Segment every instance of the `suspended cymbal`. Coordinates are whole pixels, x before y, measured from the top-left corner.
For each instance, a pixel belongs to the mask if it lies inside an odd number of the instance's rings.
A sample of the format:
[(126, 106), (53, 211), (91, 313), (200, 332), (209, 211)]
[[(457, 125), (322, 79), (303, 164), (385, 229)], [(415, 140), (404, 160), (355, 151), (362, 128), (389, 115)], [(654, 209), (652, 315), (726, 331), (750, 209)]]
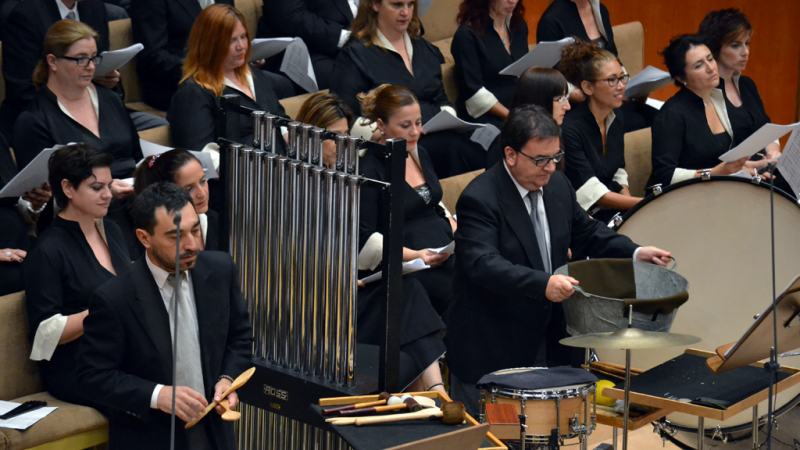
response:
[(633, 328), (627, 328), (611, 333), (602, 333), (583, 335), (562, 339), (560, 343), (567, 346), (586, 348), (617, 349), (647, 349), (689, 345), (700, 342), (701, 338), (693, 336), (681, 334), (657, 332), (648, 332)]

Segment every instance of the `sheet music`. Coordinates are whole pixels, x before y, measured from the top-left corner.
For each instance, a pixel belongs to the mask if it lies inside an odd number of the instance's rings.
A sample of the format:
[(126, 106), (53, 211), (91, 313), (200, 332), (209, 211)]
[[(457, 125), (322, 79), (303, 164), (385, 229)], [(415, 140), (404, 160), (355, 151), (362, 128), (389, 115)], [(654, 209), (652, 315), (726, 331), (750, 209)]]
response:
[(476, 129), (471, 135), (470, 140), (477, 143), (483, 147), (487, 151), (496, 138), (501, 132), (497, 127), (491, 124), (486, 124), (484, 127)]
[(48, 164), (50, 156), (53, 152), (62, 146), (56, 146), (53, 148), (45, 149), (41, 152), (0, 191), (0, 198), (15, 197), (23, 196), (27, 192), (35, 188), (41, 187), (44, 183), (48, 181)]
[(285, 50), (296, 38), (286, 37), (284, 38), (278, 38), (256, 39), (251, 42), (251, 56), (249, 62), (253, 62), (271, 57)]
[(455, 245), (455, 241), (452, 241), (451, 243), (446, 246), (439, 248), (429, 248), (428, 250), (438, 254), (446, 254), (451, 255), (454, 253)]
[(666, 86), (672, 83), (673, 81), (668, 72), (656, 68), (652, 66), (648, 66), (636, 76), (631, 78), (628, 83), (624, 94), (625, 98), (637, 98), (647, 96), (653, 92)]
[(431, 133), (439, 131), (451, 130), (456, 131), (469, 131), (485, 127), (484, 124), (466, 122), (446, 111), (441, 111), (423, 125), (423, 130), (427, 133)]
[(662, 108), (665, 103), (666, 102), (662, 101), (648, 97), (645, 103), (650, 106), (658, 110)]
[(750, 157), (763, 149), (769, 144), (782, 137), (786, 134), (800, 127), (800, 122), (789, 125), (779, 125), (767, 123), (736, 147), (722, 155), (719, 159), (725, 162), (732, 162), (745, 157)]
[(568, 37), (561, 40), (553, 42), (540, 42), (527, 54), (499, 72), (502, 75), (510, 75), (519, 77), (526, 69), (533, 67), (541, 67), (550, 68), (557, 64), (561, 58), (561, 52), (564, 46), (574, 41), (573, 37)]
[(102, 61), (95, 69), (95, 77), (103, 76), (120, 68), (123, 66), (136, 56), (145, 47), (140, 43), (138, 43), (126, 48), (112, 51), (108, 51), (101, 53)]
[(797, 199), (800, 195), (800, 130), (795, 129), (789, 139), (781, 155), (778, 160), (777, 166), (780, 170), (780, 174), (784, 177), (792, 189), (792, 193)]
[(293, 42), (287, 47), (281, 65), (280, 70), (288, 76), (293, 81), (310, 93), (316, 92), (319, 90), (308, 50), (304, 42), (299, 38), (295, 38)]
[[(402, 267), (403, 275), (423, 270), (430, 268), (430, 266), (425, 264), (421, 258), (419, 258), (409, 261), (403, 262)], [(377, 272), (362, 279), (361, 281), (366, 284), (383, 279), (382, 278), (382, 270), (381, 272)]]
[[(56, 407), (44, 407), (31, 411), (27, 412), (7, 420), (0, 420), (0, 428), (8, 428), (20, 430), (25, 430), (29, 428), (37, 422), (45, 417), (58, 408)], [(19, 406), (22, 403), (18, 403), (6, 401), (0, 401), (0, 414), (4, 414)]]
[[(211, 155), (205, 152), (195, 151), (190, 151), (201, 163), (207, 180), (215, 179), (219, 177), (214, 167)], [(161, 153), (162, 154), (174, 150), (173, 148), (164, 146), (140, 139), (140, 144), (144, 158)], [(133, 181), (129, 184), (133, 185)]]

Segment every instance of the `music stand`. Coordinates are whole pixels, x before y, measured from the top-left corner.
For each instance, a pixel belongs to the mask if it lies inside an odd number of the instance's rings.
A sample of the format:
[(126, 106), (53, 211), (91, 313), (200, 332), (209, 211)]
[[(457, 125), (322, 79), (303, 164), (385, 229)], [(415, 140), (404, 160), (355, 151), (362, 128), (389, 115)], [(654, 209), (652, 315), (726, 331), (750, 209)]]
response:
[[(719, 374), (769, 358), (773, 344), (773, 307), (771, 303), (766, 312), (760, 315), (739, 341), (716, 348), (716, 355), (708, 359), (706, 363), (715, 374)], [(793, 280), (776, 301), (778, 330), (777, 328), (778, 346), (775, 350), (778, 354), (800, 349), (800, 275)]]

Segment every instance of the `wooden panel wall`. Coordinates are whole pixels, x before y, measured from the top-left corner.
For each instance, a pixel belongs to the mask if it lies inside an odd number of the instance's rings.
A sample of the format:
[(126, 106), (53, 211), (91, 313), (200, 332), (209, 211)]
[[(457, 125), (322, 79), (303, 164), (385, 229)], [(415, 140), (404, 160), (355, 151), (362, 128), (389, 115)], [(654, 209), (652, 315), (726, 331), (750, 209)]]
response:
[[(732, 7), (740, 8), (748, 17), (755, 30), (752, 42), (750, 60), (744, 74), (754, 79), (769, 115), (774, 123), (785, 124), (800, 121), (798, 103), (800, 99), (800, 39), (797, 32), (797, 22), (800, 17), (800, 0), (673, 0), (669, 1), (603, 0), (609, 10), (612, 26), (637, 20), (642, 23), (645, 31), (645, 64), (667, 70), (657, 52), (668, 44), (670, 38), (675, 35), (696, 32), (707, 11)], [(535, 42), (535, 31), (539, 18), (550, 0), (523, 0), (525, 5), (531, 43)], [(678, 90), (672, 86), (654, 93), (654, 97), (665, 101)]]

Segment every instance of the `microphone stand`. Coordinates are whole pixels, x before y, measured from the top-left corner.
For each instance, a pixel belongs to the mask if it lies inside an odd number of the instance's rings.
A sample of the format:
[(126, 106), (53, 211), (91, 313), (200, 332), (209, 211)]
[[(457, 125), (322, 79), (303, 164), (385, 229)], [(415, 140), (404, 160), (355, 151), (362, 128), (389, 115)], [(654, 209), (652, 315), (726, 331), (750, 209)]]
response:
[[(770, 202), (771, 224), (772, 288), (773, 344), (770, 354), (770, 361), (764, 365), (764, 369), (768, 372), (770, 376), (767, 422), (767, 433), (766, 446), (767, 450), (771, 450), (774, 411), (775, 407), (775, 399), (773, 394), (777, 380), (777, 373), (780, 369), (777, 357), (778, 353), (777, 314), (776, 281), (775, 254), (775, 236), (774, 203), (774, 164), (769, 168), (770, 178)], [(757, 423), (753, 425), (758, 427)]]
[(181, 288), (182, 278), (180, 270), (180, 239), (181, 211), (176, 211), (173, 222), (177, 228), (176, 238), (175, 274), (176, 280), (173, 293), (171, 309), (173, 312), (173, 331), (172, 342), (173, 346), (172, 353), (172, 396), (170, 446), (170, 450), (175, 450), (176, 418), (175, 410), (176, 404), (176, 394), (177, 348), (177, 341), (178, 313), (179, 297), (181, 293)]

